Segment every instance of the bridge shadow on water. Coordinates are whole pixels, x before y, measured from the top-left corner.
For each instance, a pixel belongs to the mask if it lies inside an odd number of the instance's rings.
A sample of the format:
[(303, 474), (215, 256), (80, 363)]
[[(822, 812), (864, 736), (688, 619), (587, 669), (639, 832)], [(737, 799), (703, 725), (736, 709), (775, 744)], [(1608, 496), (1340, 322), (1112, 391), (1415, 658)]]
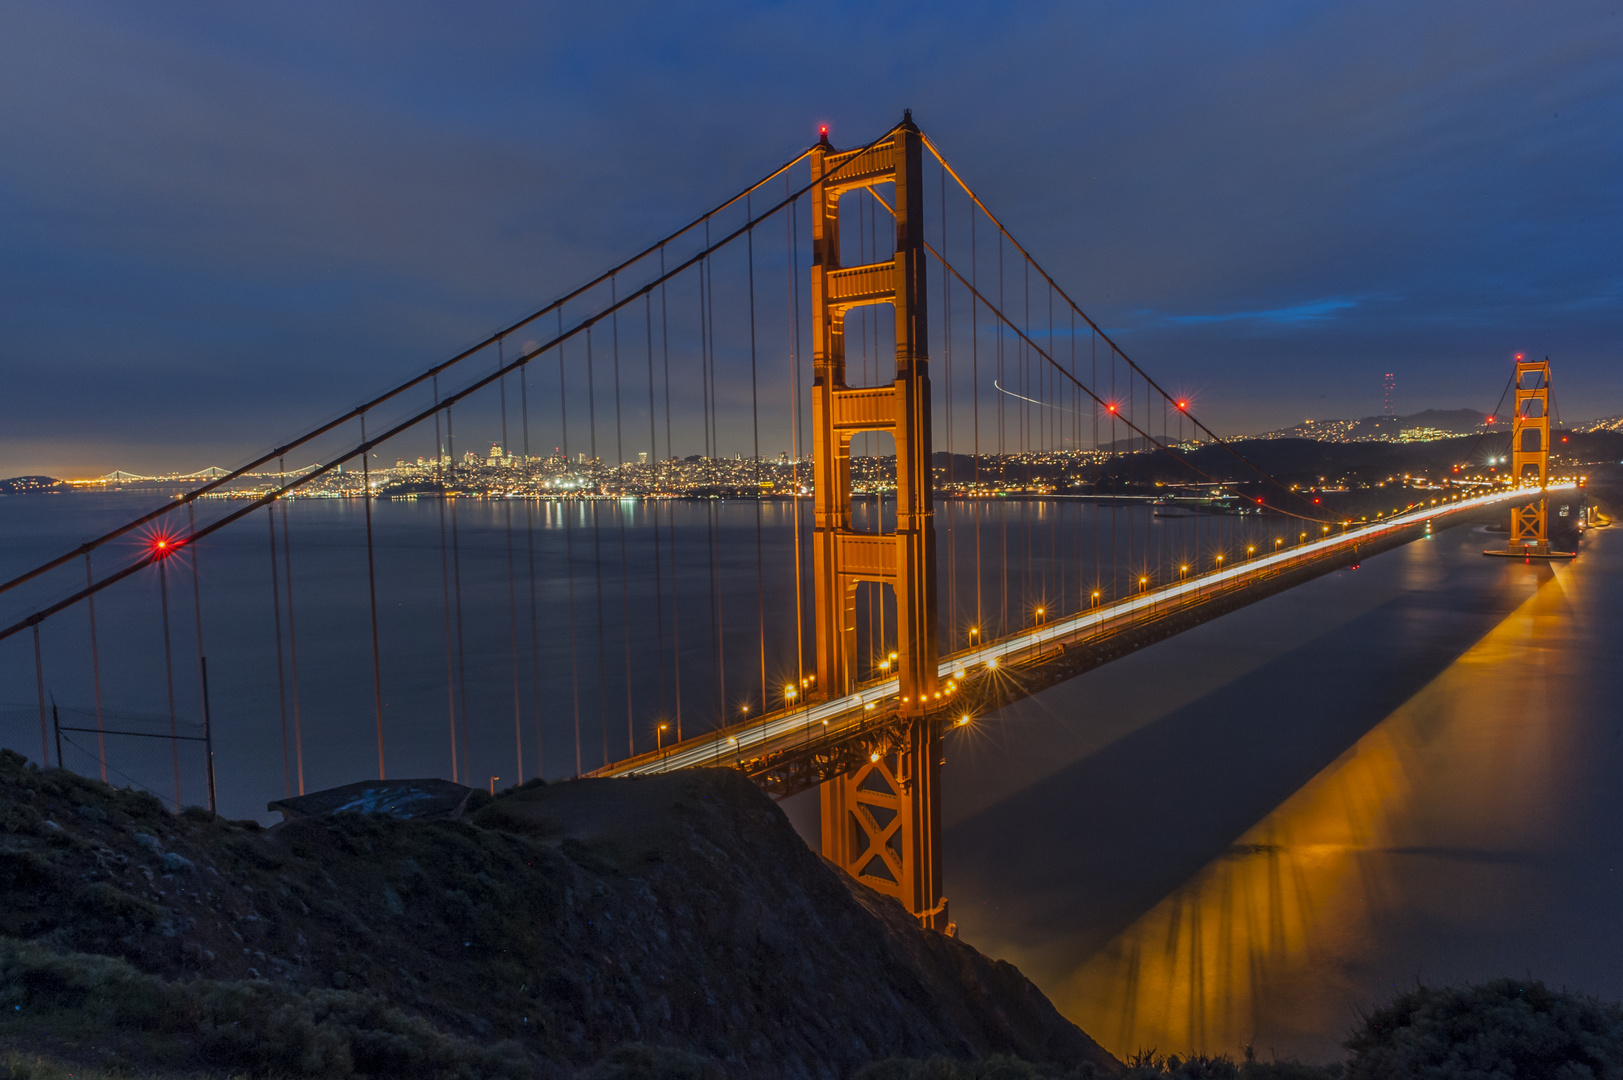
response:
[[(1480, 558), (1481, 533), (1458, 528), (1246, 609), (1054, 689), (985, 721), (978, 735), (948, 749), (946, 824), (946, 892), (966, 940), (1020, 965), (1070, 1017), (1119, 1055), (1148, 1047), (1234, 1053), (1255, 1041), (1259, 1050), (1331, 1058), (1370, 977), (1352, 973), (1374, 921), (1414, 905), (1391, 880), (1391, 859), (1447, 862), (1491, 889), (1522, 873), (1529, 854), (1496, 843), (1480, 826), (1487, 817), (1513, 833), (1539, 815), (1525, 805), (1534, 780), (1504, 787), (1505, 774), (1550, 758), (1526, 747), (1527, 725), (1484, 732), (1472, 717), (1543, 712), (1549, 700), (1510, 706), (1526, 689), (1496, 684), (1486, 658), (1559, 624), (1568, 600), (1554, 570)], [(1436, 782), (1462, 786), (1473, 827), (1410, 828), (1415, 793), (1437, 753), (1476, 764)]]

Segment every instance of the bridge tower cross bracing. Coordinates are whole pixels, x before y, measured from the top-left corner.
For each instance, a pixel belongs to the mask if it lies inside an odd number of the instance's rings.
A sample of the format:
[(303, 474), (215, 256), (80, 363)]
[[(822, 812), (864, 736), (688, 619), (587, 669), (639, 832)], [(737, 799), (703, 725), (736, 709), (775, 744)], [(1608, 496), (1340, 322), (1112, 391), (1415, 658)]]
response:
[[(1515, 378), (1515, 409), (1512, 432), (1512, 462), (1514, 482), (1519, 485), (1534, 483), (1543, 490), (1548, 484), (1550, 429), (1549, 401), (1550, 364), (1547, 357), (1544, 361), (1517, 360)], [(1548, 499), (1541, 498), (1537, 501), (1511, 509), (1509, 549), (1511, 553), (1523, 552), (1538, 556), (1550, 556), (1548, 532)]]
[[(866, 580), (893, 589), (897, 614), (898, 703), (909, 724), (903, 744), (822, 785), (822, 853), (859, 880), (901, 901), (930, 928), (946, 924), (937, 851), (940, 731), (928, 705), (938, 696), (930, 386), (928, 369), (922, 199), (922, 137), (908, 115), (888, 139), (861, 150), (838, 152), (824, 136), (811, 154), (813, 247), (812, 288), (814, 363), (812, 426), (814, 445), (814, 580), (816, 697), (837, 698), (857, 690), (857, 586)], [(896, 451), (896, 530), (887, 534), (852, 528), (850, 439), (860, 432), (889, 432)], [(841, 195), (893, 183), (894, 255), (890, 261), (845, 267), (840, 252)], [(891, 304), (895, 321), (895, 377), (889, 384), (853, 388), (846, 383), (844, 320), (857, 307)]]

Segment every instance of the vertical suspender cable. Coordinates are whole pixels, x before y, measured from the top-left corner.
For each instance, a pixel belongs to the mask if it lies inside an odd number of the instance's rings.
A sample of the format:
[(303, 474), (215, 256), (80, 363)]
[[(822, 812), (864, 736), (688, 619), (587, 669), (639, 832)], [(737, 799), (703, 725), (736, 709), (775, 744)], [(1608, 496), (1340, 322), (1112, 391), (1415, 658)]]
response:
[(172, 657), (172, 645), (167, 592), (167, 567), (168, 557), (166, 553), (157, 560), (159, 570), (161, 609), (163, 629), (168, 713), (173, 769), (174, 791), (174, 802), (176, 813), (180, 810), (182, 803), (178, 746), (178, 727), (176, 711)]
[(1023, 576), (1021, 626), (1025, 621), (1025, 611), (1033, 607), (1033, 548), (1030, 492), (1032, 476), (1032, 437), (1031, 428), (1032, 410), (1030, 400), (1038, 389), (1029, 385), (1029, 365), (1031, 354), (1028, 344), (1031, 335), (1029, 259), (1023, 262), (1023, 334), (1018, 344), (1022, 400), (1017, 407), (1020, 448), (1023, 459), (1022, 496), (1020, 503), (1024, 553), (1020, 563)]
[(269, 527), (269, 544), (273, 609), (273, 625), (276, 643), (277, 675), (281, 728), (281, 741), (284, 766), (284, 797), (290, 797), (292, 793), (291, 769), (288, 736), (287, 698), (282, 641), (280, 609), (280, 584), (277, 564), (276, 541), (276, 503), (267, 503), (266, 508)]
[[(534, 520), (539, 492), (527, 489), (524, 493), (526, 539), (528, 570), (530, 638), (534, 719), (534, 733), (536, 777), (544, 779), (544, 753), (542, 735), (541, 674), (535, 565)], [(522, 451), (526, 474), (533, 480), (528, 422), (527, 379), (527, 363), (520, 371)]]
[[(509, 589), (509, 610), (513, 724), (515, 743), (516, 782), (522, 784), (524, 780), (524, 755), (522, 743), (522, 698), (520, 686), (520, 671), (516, 585), (516, 574), (512, 526), (512, 499), (511, 482), (505, 479), (500, 485), (503, 504), (507, 570)], [(498, 379), (502, 457), (497, 466), (505, 469), (512, 454), (508, 431), (506, 397), (506, 374)], [(505, 338), (498, 338), (498, 370), (505, 368), (504, 352)]]
[[(1057, 577), (1057, 594), (1052, 600), (1060, 605), (1059, 611), (1064, 611), (1065, 586), (1064, 563), (1058, 552), (1058, 521), (1064, 501), (1055, 499), (1050, 517), (1049, 544), (1049, 564), (1053, 566)], [(1060, 402), (1054, 401), (1048, 413), (1049, 421), (1048, 450), (1058, 450), (1060, 441), (1056, 433), (1060, 415), (1052, 410), (1061, 406)], [(1053, 294), (1051, 287), (1048, 292), (1048, 341), (1050, 353), (1054, 353)], [(1049, 459), (1062, 463), (1059, 467), (1063, 475), (1064, 454), (1056, 454)], [(1050, 390), (1057, 385), (1057, 381), (1050, 375)], [(1045, 365), (1040, 370), (1049, 374), (1049, 366)]]
[[(575, 766), (577, 776), (583, 772), (580, 709), (578, 638), (576, 626), (572, 519), (574, 512), (569, 505), (570, 501), (567, 492), (558, 503), (563, 517), (566, 543), (567, 589), (572, 685)], [(558, 354), (559, 371), (561, 436), (565, 470), (569, 464), (568, 417), (564, 350), (560, 342)], [(559, 316), (560, 338), (562, 329), (562, 314), (560, 310)]]
[[(364, 448), (361, 455), (363, 474), (362, 499), (366, 534), (374, 693), (375, 721), (379, 780), (386, 779), (383, 733), (383, 704), (381, 692), (381, 659), (378, 626), (374, 544), (372, 523), (369, 469), (370, 448)], [(366, 444), (366, 425), (364, 412), (360, 418), (362, 445)]]
[[(94, 692), (98, 741), (98, 757), (101, 781), (107, 782), (107, 771), (105, 738), (99, 666), (99, 654), (95, 610), (95, 599), (93, 594), (87, 597)], [(90, 552), (85, 553), (85, 564), (87, 588), (93, 584), (93, 576)]]
[(32, 628), (36, 674), (36, 680), (42, 752), (41, 761), (44, 768), (49, 769), (51, 765), (50, 745), (46, 717), (46, 701), (44, 688), (40, 625), (36, 622)]
[(607, 716), (606, 645), (603, 594), (600, 520), (598, 502), (600, 469), (595, 434), (595, 367), (592, 330), (589, 328), (586, 334), (589, 440), (591, 479), (590, 501), (592, 530), (596, 609), (595, 625), (598, 648), (598, 662), (599, 684), (598, 707), (602, 762), (605, 766), (610, 761), (607, 738)]
[[(678, 588), (677, 557), (676, 502), (672, 499), (668, 509), (670, 541), (669, 551), (672, 607), (671, 624), (676, 740), (681, 741), (683, 721), (680, 634), (680, 596)], [(663, 246), (660, 250), (661, 283), (663, 383), (666, 430), (666, 462), (674, 461), (670, 397), (669, 322), (666, 285), (663, 279), (665, 275), (665, 252)]]
[[(755, 529), (757, 576), (757, 593), (761, 710), (762, 715), (767, 711), (767, 693), (765, 651), (764, 586), (759, 428), (759, 415), (754, 277), (753, 266), (753, 229), (746, 234), (747, 248), (748, 295), (749, 308), (752, 411)], [(746, 195), (746, 215), (749, 220), (753, 220), (750, 201)]]
[(466, 642), (460, 571), (459, 504), (458, 494), (455, 490), (457, 465), (454, 447), (454, 419), (451, 404), (445, 408), (448, 465), (452, 489), (450, 496), (451, 554), (452, 586), (455, 614), (459, 717), (458, 730), (462, 771), (461, 783), (468, 784), (473, 777), (469, 747), (470, 716), (468, 706), (468, 683), (466, 667)]
[[(456, 707), (456, 685), (453, 662), (453, 624), (451, 598), (451, 579), (447, 540), (446, 504), (450, 496), (450, 479), (447, 473), (448, 455), (447, 444), (441, 440), (440, 411), (435, 411), (435, 448), (436, 456), (435, 473), (438, 483), (438, 506), (446, 659), (446, 677), (448, 720), (451, 752), (451, 772), (453, 781), (460, 779), (458, 736), (459, 726)], [(439, 403), (437, 374), (433, 380), (434, 403)]]
[[(721, 598), (721, 561), (720, 548), (722, 524), (721, 505), (715, 505), (715, 541), (712, 548), (712, 586), (716, 617), (716, 641), (717, 683), (716, 716), (725, 722), (726, 694), (725, 667), (725, 613)], [(717, 368), (717, 339), (714, 303), (715, 291), (712, 260), (707, 256), (702, 266), (707, 280), (706, 299), (706, 316), (709, 326), (707, 399), (710, 417), (714, 461), (721, 461), (719, 414), (719, 396), (716, 390)]]
[[(799, 469), (802, 452), (799, 393), (798, 358), (799, 331), (798, 276), (798, 202), (792, 203), (786, 216), (786, 241), (790, 251), (787, 265), (790, 308), (789, 382), (790, 422), (794, 459), (792, 467), (792, 498), (795, 574), (796, 685), (805, 685), (804, 629), (801, 538), (802, 523)], [(785, 176), (786, 194), (790, 182)]]
[[(708, 600), (711, 620), (710, 641), (712, 651), (713, 699), (713, 727), (720, 726), (725, 710), (723, 657), (720, 641), (721, 627), (717, 601), (716, 528), (714, 499), (705, 499), (708, 538), (707, 555), (709, 578)], [(716, 475), (717, 445), (712, 439), (711, 393), (712, 383), (708, 372), (714, 356), (709, 343), (714, 331), (706, 298), (714, 283), (708, 279), (709, 257), (699, 263), (699, 308), (701, 335), (701, 382), (706, 464), (712, 477)], [(706, 231), (706, 248), (710, 247), (708, 225)]]
[[(1009, 572), (1007, 506), (1000, 503), (998, 507), (1001, 530), (1002, 550), (1000, 567), (1002, 582), (1002, 609), (999, 636), (1008, 633), (1009, 599)], [(1005, 394), (999, 393), (997, 397), (997, 420), (1000, 488), (1007, 490), (1007, 450), (1005, 440)], [(1006, 381), (1004, 339), (1004, 319), (997, 320), (997, 346), (996, 350), (997, 386), (1002, 387)], [(998, 244), (998, 313), (1005, 311), (1004, 292), (1003, 239), (1000, 233)]]
[(208, 808), (212, 814), (217, 812), (212, 743), (212, 728), (209, 704), (206, 658), (204, 653), (202, 624), (199, 556), (196, 546), (195, 503), (187, 506), (189, 534), (187, 548), (191, 553), (190, 561), (194, 601), (195, 629), (199, 669), (200, 705), (204, 731), (205, 751), (205, 773)]
[(971, 235), (971, 282), (972, 410), (972, 461), (974, 497), (975, 579), (975, 643), (979, 644), (985, 638), (982, 596), (982, 513), (984, 497), (980, 487), (980, 465), (978, 413), (980, 386), (978, 379), (978, 311), (980, 305), (978, 287), (978, 257), (976, 239), (976, 218), (972, 207), (970, 213)]
[[(289, 656), (294, 726), (294, 748), (298, 793), (302, 796), (305, 792), (304, 765), (302, 751), (302, 714), (298, 675), (295, 614), (293, 598), (293, 574), (291, 562), (291, 542), (286, 499), (281, 499), (280, 504), (282, 524), (283, 566), (288, 618)], [(286, 474), (285, 459), (279, 459), (279, 469), (282, 476)]]
[(657, 496), (659, 492), (659, 461), (655, 412), (655, 381), (652, 348), (651, 294), (645, 294), (645, 321), (650, 439), (648, 452), (652, 464), (646, 480), (649, 493), (644, 499), (653, 532), (654, 546), (653, 564), (655, 573), (656, 629), (656, 651), (658, 675), (659, 724), (666, 723), (667, 697), (664, 645), (664, 594), (661, 537)]
[[(1102, 579), (1102, 551), (1101, 528), (1102, 517), (1097, 497), (1091, 505), (1094, 530), (1093, 552), (1095, 565), (1093, 588), (1102, 602), (1105, 594)], [(1103, 477), (1103, 459), (1099, 452), (1099, 405), (1094, 401), (1090, 406), (1092, 426), (1093, 470), (1093, 492), (1097, 496)], [(1098, 387), (1097, 362), (1097, 332), (1090, 332), (1090, 387)]]
[[(950, 274), (942, 273), (943, 338), (945, 367), (946, 427), (948, 482), (949, 490), (955, 488), (955, 462), (953, 398), (952, 328), (951, 315)], [(948, 582), (947, 624), (948, 652), (956, 650), (957, 612), (957, 569), (953, 501), (945, 500), (946, 517)], [(940, 220), (942, 261), (948, 259), (945, 170), (940, 170)]]
[[(634, 736), (629, 601), (629, 581), (625, 519), (626, 510), (625, 493), (627, 466), (624, 450), (621, 399), (621, 380), (618, 347), (618, 309), (611, 316), (615, 412), (615, 430), (619, 495), (614, 504), (619, 534), (623, 648), (628, 746), (628, 756), (635, 756)], [(613, 302), (618, 278), (611, 278), (611, 304)]]

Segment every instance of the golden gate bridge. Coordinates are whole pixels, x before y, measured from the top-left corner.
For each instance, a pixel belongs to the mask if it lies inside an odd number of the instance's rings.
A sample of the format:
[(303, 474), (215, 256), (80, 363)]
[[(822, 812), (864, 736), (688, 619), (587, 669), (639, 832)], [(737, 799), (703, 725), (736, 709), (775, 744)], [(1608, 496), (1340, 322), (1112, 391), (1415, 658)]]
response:
[[(413, 378), (103, 534), (1, 583), (0, 648), (13, 650), (5, 670), (32, 674), (41, 765), (62, 765), (62, 731), (97, 733), (93, 758), (107, 780), (109, 736), (147, 735), (170, 740), (175, 808), (183, 805), (181, 741), (204, 745), (207, 803), (215, 808), (213, 727), (229, 723), (281, 731), (284, 794), (306, 792), (306, 729), (364, 721), (327, 712), (310, 692), (321, 664), (367, 682), (368, 757), (324, 767), (385, 778), (403, 726), (439, 709), (447, 774), (479, 785), (493, 733), (510, 731), (514, 777), (631, 776), (702, 765), (742, 768), (775, 795), (821, 789), (823, 853), (936, 928), (948, 927), (937, 842), (943, 740), (1002, 705), (1204, 621), (1494, 506), (1511, 513), (1510, 555), (1550, 558), (1547, 494), (1573, 485), (1549, 476), (1549, 362), (1516, 363), (1512, 470), (1489, 487), (1442, 487), (1434, 498), (1360, 520), (1335, 515), (1253, 464), (1128, 356), (1035, 260), (908, 116), (867, 145), (838, 151), (827, 136), (700, 217), (571, 292)], [(433, 498), (434, 549), (398, 555), (373, 505), (406, 488)], [(1146, 455), (1202, 496), (1184, 501), (1211, 511), (1157, 519), (1117, 507), (1157, 496), (1133, 476)], [(210, 710), (210, 643), (235, 641), (214, 679), (274, 680), (275, 696), (239, 694), (226, 711)], [(313, 492), (351, 497), (361, 510), (318, 536), (287, 505)], [(157, 663), (161, 637), (162, 712), (145, 691), (103, 676), (119, 651)], [(392, 611), (429, 597), (444, 656), (429, 663)], [(483, 506), (498, 574), (477, 586), (468, 560), (472, 507)], [(456, 427), (499, 433), (503, 454), (482, 465), (456, 459)], [(306, 565), (317, 545), (356, 556), (338, 579), (311, 580)], [(52, 723), (57, 692), (76, 695), (79, 725)], [(149, 707), (146, 732), (108, 726), (138, 704)], [(264, 579), (244, 592), (250, 546), (262, 544)], [(499, 661), (499, 678), (469, 672), (469, 655)], [(378, 463), (416, 458), (410, 485)], [(675, 511), (688, 498), (704, 535)], [(289, 470), (289, 453), (318, 464)]]

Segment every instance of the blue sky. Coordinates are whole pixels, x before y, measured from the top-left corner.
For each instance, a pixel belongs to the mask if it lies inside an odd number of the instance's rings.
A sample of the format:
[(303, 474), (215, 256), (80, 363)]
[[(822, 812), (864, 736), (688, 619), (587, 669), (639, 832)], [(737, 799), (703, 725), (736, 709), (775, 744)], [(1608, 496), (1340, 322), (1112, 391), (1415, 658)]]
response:
[(1060, 282), (1160, 380), (1193, 389), (1213, 426), (1230, 434), (1380, 410), (1383, 373), (1396, 373), (1398, 408), (1492, 406), (1514, 351), (1552, 355), (1567, 419), (1623, 413), (1623, 16), (1615, 3), (1231, 3), (576, 5), (488, 3), (0, 3), (0, 475), (227, 465), (453, 352), (661, 235), (810, 142), (820, 121), (845, 145), (873, 137), (907, 108)]

